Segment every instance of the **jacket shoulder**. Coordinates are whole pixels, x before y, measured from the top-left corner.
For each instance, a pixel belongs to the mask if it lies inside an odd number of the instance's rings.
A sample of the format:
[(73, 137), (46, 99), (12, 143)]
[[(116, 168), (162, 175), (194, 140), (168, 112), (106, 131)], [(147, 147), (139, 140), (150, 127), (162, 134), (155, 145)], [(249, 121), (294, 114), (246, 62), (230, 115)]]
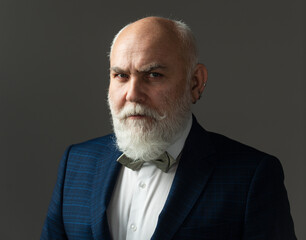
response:
[(71, 145), (71, 151), (79, 151), (96, 152), (113, 151), (116, 149), (116, 145), (115, 138), (114, 134), (108, 134), (108, 135), (92, 139), (79, 143)]
[(258, 164), (262, 161), (275, 162), (280, 162), (276, 157), (240, 142), (227, 137), (217, 133), (208, 132), (210, 138), (215, 148), (216, 154), (223, 160), (227, 159), (228, 160), (230, 159), (235, 162), (243, 162), (246, 164)]
[(221, 134), (205, 130), (194, 118), (193, 125), (188, 139), (187, 144), (192, 150), (204, 155), (213, 157), (216, 162), (228, 164), (247, 164), (256, 165), (262, 160), (272, 161), (270, 160), (275, 161), (275, 157), (261, 151), (252, 147), (232, 139)]
[(216, 146), (217, 150), (221, 150), (224, 152), (232, 153), (239, 152), (245, 152), (260, 153), (264, 153), (260, 151), (259, 150), (245, 144), (238, 141), (225, 136), (218, 133), (210, 132), (208, 132), (209, 136), (211, 140), (214, 144)]
[(118, 152), (116, 145), (115, 139), (113, 133), (105, 136), (96, 138), (72, 145), (66, 150), (67, 158), (68, 165), (72, 164), (80, 168), (91, 165), (95, 165), (98, 160), (103, 160), (107, 159), (114, 154)]

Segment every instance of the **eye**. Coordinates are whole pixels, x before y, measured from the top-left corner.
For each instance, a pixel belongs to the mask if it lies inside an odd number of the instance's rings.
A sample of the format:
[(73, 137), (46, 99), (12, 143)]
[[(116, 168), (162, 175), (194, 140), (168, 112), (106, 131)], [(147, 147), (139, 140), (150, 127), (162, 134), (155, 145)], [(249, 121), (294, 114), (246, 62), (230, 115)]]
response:
[(121, 79), (121, 80), (128, 79), (129, 76), (127, 74), (121, 73), (116, 73), (118, 74), (114, 74), (114, 78)]
[(151, 72), (147, 75), (151, 78), (156, 78), (164, 76), (163, 75), (157, 72)]

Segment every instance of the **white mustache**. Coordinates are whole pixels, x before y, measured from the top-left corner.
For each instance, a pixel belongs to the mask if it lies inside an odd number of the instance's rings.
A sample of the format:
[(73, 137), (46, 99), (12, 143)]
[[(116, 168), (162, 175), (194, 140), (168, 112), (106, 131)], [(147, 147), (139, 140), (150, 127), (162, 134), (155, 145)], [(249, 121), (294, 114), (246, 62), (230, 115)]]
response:
[(129, 117), (134, 115), (138, 115), (150, 117), (156, 120), (161, 120), (165, 118), (166, 118), (166, 114), (162, 115), (158, 114), (158, 112), (154, 110), (144, 106), (140, 104), (135, 104), (131, 105), (128, 105), (123, 108), (118, 114), (116, 114), (119, 119), (125, 119)]

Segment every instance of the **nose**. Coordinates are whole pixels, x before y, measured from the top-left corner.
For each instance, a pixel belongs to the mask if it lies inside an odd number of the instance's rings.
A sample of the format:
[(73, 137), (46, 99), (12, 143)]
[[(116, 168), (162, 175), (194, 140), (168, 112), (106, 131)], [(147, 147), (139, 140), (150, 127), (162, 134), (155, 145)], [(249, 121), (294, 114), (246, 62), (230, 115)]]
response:
[(126, 101), (137, 103), (142, 103), (145, 101), (146, 95), (144, 89), (143, 83), (142, 83), (141, 79), (140, 79), (136, 77), (132, 77), (129, 82), (127, 91), (126, 96)]

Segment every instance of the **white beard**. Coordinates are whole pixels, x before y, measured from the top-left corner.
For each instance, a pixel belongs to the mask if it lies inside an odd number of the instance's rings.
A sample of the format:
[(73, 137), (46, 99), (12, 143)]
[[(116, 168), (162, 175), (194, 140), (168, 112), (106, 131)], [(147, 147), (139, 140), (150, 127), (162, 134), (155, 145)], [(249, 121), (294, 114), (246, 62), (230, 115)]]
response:
[[(148, 161), (156, 159), (165, 152), (168, 147), (173, 144), (176, 139), (180, 137), (180, 133), (185, 129), (191, 113), (190, 109), (191, 101), (190, 91), (186, 89), (185, 93), (175, 101), (171, 100), (165, 96), (164, 108), (163, 115), (159, 115), (156, 110), (151, 109), (143, 105), (136, 103), (132, 103), (128, 104), (117, 113), (114, 108), (111, 97), (108, 95), (108, 101), (112, 117), (113, 128), (116, 136), (117, 144), (118, 149), (131, 159)], [(150, 118), (138, 119), (128, 119), (132, 115), (144, 115)]]

